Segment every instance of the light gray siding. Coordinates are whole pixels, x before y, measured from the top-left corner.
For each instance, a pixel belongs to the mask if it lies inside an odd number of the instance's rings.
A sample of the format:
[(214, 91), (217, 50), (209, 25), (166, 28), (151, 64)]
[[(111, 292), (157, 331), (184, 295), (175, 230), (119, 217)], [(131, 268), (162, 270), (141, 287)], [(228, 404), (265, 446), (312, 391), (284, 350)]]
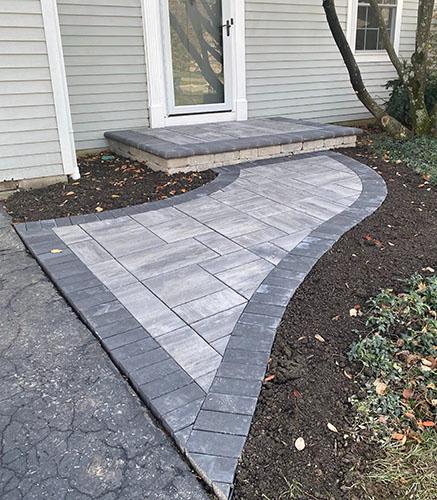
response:
[(64, 173), (62, 163), (53, 96), (41, 9), (40, 0), (28, 0), (12, 1), (0, 0), (0, 168), (0, 181), (60, 175)]
[[(305, 119), (314, 119), (326, 122), (365, 118), (369, 115), (356, 97), (351, 87), (346, 69), (333, 40), (326, 21), (321, 0), (246, 0), (246, 50), (247, 72), (247, 93), (249, 117), (255, 117), (279, 115)], [(360, 64), (364, 79), (371, 94), (385, 100), (388, 94), (383, 85), (395, 75), (390, 62), (367, 62)], [(414, 38), (417, 4), (417, 0), (404, 0), (400, 48), (403, 55), (409, 55), (414, 47)], [(337, 0), (336, 4), (339, 17), (346, 30), (348, 0)]]
[(107, 146), (102, 133), (111, 130), (147, 126), (148, 122), (146, 73), (141, 8), (140, 0), (57, 0), (69, 93), (75, 142), (77, 150)]

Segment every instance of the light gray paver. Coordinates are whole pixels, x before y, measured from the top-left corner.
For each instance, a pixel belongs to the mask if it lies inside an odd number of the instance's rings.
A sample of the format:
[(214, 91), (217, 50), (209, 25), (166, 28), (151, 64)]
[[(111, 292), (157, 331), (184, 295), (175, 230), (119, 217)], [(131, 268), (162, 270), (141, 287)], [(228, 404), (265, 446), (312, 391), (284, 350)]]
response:
[[(336, 154), (319, 153), (290, 160), (265, 160), (242, 166), (237, 177), (229, 166), (216, 181), (194, 193), (146, 207), (140, 206), (107, 215), (106, 220), (89, 222), (83, 216), (75, 219), (82, 227), (61, 220), (62, 227), (51, 229), (56, 222), (29, 224), (25, 231), (29, 247), (83, 318), (92, 328), (119, 367), (169, 430), (203, 477), (218, 491), (230, 491), (236, 462), (249, 429), (276, 330), (289, 299), (316, 261), (348, 229), (374, 211), (384, 199), (385, 188), (377, 174), (356, 162)], [(64, 250), (58, 259), (49, 252), (54, 247)]]

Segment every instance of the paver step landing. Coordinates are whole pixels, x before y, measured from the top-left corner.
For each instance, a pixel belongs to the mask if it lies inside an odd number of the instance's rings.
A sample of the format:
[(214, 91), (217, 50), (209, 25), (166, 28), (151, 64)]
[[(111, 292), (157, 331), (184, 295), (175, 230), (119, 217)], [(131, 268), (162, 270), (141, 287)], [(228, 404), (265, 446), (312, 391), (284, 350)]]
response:
[(95, 334), (120, 370), (130, 381), (144, 401), (168, 430), (194, 467), (220, 498), (227, 499), (231, 493), (235, 470), (247, 437), (278, 325), (294, 292), (317, 261), (341, 235), (375, 210), (384, 200), (386, 192), (383, 180), (370, 168), (338, 153), (322, 152), (287, 158), (277, 158), (216, 169), (219, 175), (208, 185), (171, 199), (90, 215), (17, 225), (17, 230), (30, 250), (65, 297)]
[(362, 132), (355, 128), (325, 124), (279, 117), (260, 119), (158, 128), (144, 128), (106, 132), (105, 135), (113, 152), (132, 159), (146, 162), (153, 169), (172, 173), (184, 171), (201, 170), (255, 160), (344, 147), (351, 147), (356, 144), (356, 136)]

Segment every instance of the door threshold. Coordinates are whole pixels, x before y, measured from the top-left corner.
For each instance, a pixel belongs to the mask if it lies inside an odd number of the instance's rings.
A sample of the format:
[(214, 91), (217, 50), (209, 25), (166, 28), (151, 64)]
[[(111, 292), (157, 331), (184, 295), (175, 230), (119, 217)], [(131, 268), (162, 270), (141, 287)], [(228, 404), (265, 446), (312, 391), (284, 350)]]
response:
[[(164, 118), (164, 122), (162, 126), (168, 126), (189, 125), (209, 123), (231, 121), (237, 120), (237, 115), (235, 111), (224, 111), (220, 112), (216, 112), (200, 113), (168, 116)], [(155, 128), (160, 128), (158, 127), (152, 127)]]

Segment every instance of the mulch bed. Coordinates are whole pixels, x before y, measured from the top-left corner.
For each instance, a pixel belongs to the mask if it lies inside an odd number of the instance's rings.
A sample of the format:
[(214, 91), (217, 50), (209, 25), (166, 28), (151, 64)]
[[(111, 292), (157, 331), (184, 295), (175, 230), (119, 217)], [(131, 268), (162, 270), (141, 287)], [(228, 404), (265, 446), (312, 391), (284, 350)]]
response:
[(189, 191), (213, 180), (217, 175), (211, 171), (194, 172), (169, 175), (162, 172), (155, 172), (142, 163), (127, 159), (107, 152), (103, 152), (96, 155), (79, 158), (78, 162), (81, 174), (81, 179), (77, 181), (71, 181), (66, 184), (61, 183), (39, 189), (18, 192), (10, 197), (4, 203), (6, 209), (15, 222), (31, 221), (101, 212), (104, 210), (120, 208), (150, 201), (160, 200)]
[[(376, 448), (351, 439), (348, 433), (354, 417), (348, 397), (359, 392), (361, 388), (344, 374), (357, 374), (357, 368), (348, 361), (347, 353), (359, 330), (364, 331), (364, 318), (350, 316), (349, 310), (358, 304), (365, 308), (366, 301), (384, 287), (398, 288), (399, 282), (417, 271), (426, 275), (428, 265), (437, 270), (437, 191), (423, 185), (423, 180), (401, 164), (390, 164), (374, 157), (364, 142), (359, 148), (341, 151), (377, 169), (386, 181), (389, 192), (387, 199), (379, 210), (345, 235), (319, 262), (298, 290), (288, 306), (280, 327), (273, 350), (267, 378), (264, 384), (254, 420), (237, 475), (235, 498), (249, 500), (265, 498), (272, 500), (293, 498), (312, 499), (356, 499), (366, 497), (359, 489), (351, 487), (366, 471), (366, 462), (375, 457)], [(306, 448), (298, 452), (293, 445), (298, 436), (305, 438)], [(374, 498), (396, 498), (396, 493), (388, 491), (377, 491)], [(327, 428), (328, 421), (338, 427), (338, 435)], [(314, 339), (317, 333), (325, 339), (324, 343)], [(300, 482), (301, 490), (295, 487)]]

